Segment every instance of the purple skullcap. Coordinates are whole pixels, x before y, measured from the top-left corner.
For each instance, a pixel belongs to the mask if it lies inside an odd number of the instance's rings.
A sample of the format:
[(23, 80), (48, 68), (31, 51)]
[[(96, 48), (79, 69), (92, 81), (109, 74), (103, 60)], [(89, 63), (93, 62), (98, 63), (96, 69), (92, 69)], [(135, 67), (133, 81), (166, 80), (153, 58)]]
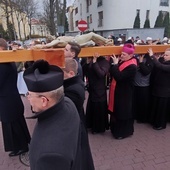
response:
[(134, 54), (135, 48), (133, 44), (128, 43), (124, 45), (122, 49), (122, 52), (124, 52), (128, 54)]

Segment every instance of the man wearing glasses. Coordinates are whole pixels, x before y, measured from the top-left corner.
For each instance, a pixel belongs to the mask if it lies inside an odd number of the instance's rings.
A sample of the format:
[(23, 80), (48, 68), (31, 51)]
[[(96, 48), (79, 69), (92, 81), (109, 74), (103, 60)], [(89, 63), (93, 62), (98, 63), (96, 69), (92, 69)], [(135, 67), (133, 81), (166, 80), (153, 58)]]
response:
[(78, 170), (82, 169), (81, 164), (81, 138), (80, 119), (76, 108), (72, 101), (68, 98), (64, 97), (63, 82), (64, 76), (63, 72), (59, 67), (51, 65), (47, 62), (43, 60), (39, 60), (34, 63), (32, 67), (28, 68), (24, 73), (24, 79), (29, 91), (27, 95), (29, 101), (32, 107), (34, 114), (31, 118), (37, 118), (37, 122), (31, 139), (29, 156), (30, 160), (30, 166), (31, 170), (48, 170), (46, 169), (55, 170)]

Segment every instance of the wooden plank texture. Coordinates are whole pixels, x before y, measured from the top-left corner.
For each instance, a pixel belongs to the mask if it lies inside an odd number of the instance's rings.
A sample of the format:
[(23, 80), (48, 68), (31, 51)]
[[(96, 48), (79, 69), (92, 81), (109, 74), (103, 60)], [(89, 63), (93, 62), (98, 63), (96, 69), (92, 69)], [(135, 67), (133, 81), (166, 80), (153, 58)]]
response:
[(64, 63), (65, 59), (64, 57), (64, 53), (63, 49), (46, 49), (42, 50), (19, 50), (11, 51), (13, 50), (7, 51), (0, 51), (0, 62), (12, 62), (29, 61), (35, 61), (39, 59), (43, 59), (48, 61), (50, 64), (57, 65), (61, 67), (64, 67)]
[[(40, 49), (28, 50), (4, 51), (0, 51), (0, 62), (10, 62), (29, 61), (33, 61), (40, 59), (44, 59), (48, 61), (51, 64), (57, 65), (61, 67), (64, 67), (64, 49), (62, 48), (59, 48), (55, 49)], [(96, 53), (103, 56), (108, 55), (113, 55), (111, 54), (119, 55), (121, 54), (122, 46), (102, 46), (98, 47), (90, 47), (82, 48), (80, 53), (79, 56), (80, 57), (88, 57), (92, 56)], [(148, 49), (151, 48), (152, 48), (154, 53), (162, 53), (168, 48), (170, 48), (170, 45), (154, 45), (150, 46), (144, 45), (138, 45), (140, 46), (135, 46), (135, 53), (138, 54), (143, 54), (147, 53)]]
[[(114, 53), (116, 55), (120, 55), (122, 50), (122, 46), (104, 46), (100, 47), (90, 47), (82, 48), (81, 52), (79, 56), (82, 57), (93, 56), (96, 52), (100, 54), (98, 55), (112, 55)], [(143, 54), (147, 53), (148, 49), (151, 48), (152, 48), (154, 53), (160, 53), (164, 52), (167, 48), (170, 48), (170, 45), (154, 45), (150, 46), (146, 45), (137, 45), (139, 46), (135, 46), (135, 54)]]

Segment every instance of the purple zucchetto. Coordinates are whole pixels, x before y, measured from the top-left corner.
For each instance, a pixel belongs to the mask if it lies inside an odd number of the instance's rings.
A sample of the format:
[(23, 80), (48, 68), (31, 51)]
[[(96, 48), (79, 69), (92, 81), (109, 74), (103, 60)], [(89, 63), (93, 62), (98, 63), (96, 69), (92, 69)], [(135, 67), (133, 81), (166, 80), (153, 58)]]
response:
[(134, 54), (135, 48), (133, 44), (128, 43), (124, 45), (122, 49), (122, 52), (124, 52), (128, 54)]

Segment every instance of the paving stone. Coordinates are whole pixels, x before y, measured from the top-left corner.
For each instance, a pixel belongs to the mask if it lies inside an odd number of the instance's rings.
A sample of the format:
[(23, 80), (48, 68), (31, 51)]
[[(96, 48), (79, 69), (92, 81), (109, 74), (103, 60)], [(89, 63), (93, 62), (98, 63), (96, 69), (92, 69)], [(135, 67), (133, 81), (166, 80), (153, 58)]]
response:
[[(118, 140), (114, 139), (110, 131), (109, 130), (102, 134), (98, 134), (94, 135), (89, 132), (89, 140), (93, 157), (94, 163), (96, 170), (170, 170), (170, 124), (168, 123), (166, 129), (158, 131), (153, 130), (151, 126), (147, 124), (138, 124), (135, 122), (134, 126), (135, 130), (134, 135), (128, 138), (122, 140)], [(0, 170), (28, 170), (31, 168), (24, 166), (19, 160), (19, 156), (10, 158), (7, 153), (4, 152), (2, 133), (0, 129)], [(31, 114), (30, 107), (29, 103), (25, 97), (23, 97), (25, 108), (25, 116), (29, 116)], [(30, 133), (32, 134), (36, 121), (37, 120), (26, 120), (29, 128)], [(0, 126), (1, 129), (1, 123)]]

